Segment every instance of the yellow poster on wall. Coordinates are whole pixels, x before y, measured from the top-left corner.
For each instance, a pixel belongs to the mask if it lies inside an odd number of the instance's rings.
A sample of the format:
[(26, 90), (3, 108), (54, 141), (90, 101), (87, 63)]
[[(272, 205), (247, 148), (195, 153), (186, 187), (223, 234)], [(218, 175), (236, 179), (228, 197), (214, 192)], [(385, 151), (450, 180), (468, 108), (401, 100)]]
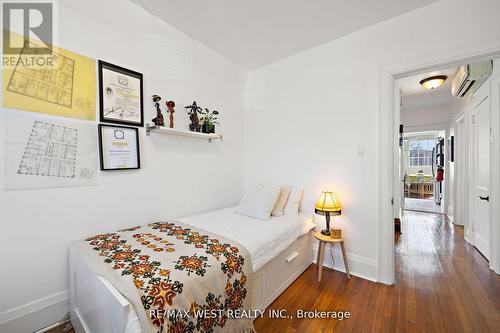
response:
[[(49, 114), (59, 116), (91, 120), (95, 120), (96, 110), (96, 73), (95, 60), (54, 46), (50, 55), (43, 55), (23, 54), (24, 47), (17, 55), (8, 55), (8, 65), (6, 66), (6, 56), (4, 53), (2, 80), (3, 100), (2, 107)], [(11, 38), (19, 38), (21, 43), (28, 45), (31, 41), (24, 40), (23, 36), (11, 32)]]

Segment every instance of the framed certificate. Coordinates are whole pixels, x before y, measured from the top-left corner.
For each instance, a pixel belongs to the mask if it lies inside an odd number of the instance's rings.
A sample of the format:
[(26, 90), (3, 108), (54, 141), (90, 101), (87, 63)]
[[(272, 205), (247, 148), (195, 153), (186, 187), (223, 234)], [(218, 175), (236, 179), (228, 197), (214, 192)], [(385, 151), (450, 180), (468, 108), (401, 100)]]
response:
[(100, 121), (128, 125), (143, 126), (144, 122), (143, 117), (143, 74), (121, 67), (99, 60), (98, 64), (99, 78), (100, 116)]
[(139, 169), (140, 167), (139, 141), (138, 128), (109, 125), (99, 124), (100, 165), (101, 170), (105, 171), (110, 170), (116, 170)]

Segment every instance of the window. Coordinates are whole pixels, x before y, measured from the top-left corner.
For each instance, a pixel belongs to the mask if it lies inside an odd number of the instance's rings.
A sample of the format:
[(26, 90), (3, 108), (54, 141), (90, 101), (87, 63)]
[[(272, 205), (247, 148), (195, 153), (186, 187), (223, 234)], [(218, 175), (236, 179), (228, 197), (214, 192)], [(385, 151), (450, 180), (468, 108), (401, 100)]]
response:
[(432, 153), (434, 145), (434, 139), (426, 139), (424, 140), (409, 140), (409, 165), (412, 167), (428, 167), (432, 165), (433, 161), (433, 153)]

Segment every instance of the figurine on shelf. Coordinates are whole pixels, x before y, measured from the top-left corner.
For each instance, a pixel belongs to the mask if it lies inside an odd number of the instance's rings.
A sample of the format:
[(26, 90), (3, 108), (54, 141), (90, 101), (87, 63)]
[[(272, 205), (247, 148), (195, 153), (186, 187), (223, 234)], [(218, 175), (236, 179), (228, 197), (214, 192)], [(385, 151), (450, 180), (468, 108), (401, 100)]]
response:
[(175, 113), (174, 106), (175, 108), (175, 102), (173, 101), (168, 101), (166, 104), (168, 110), (167, 111), (169, 114), (169, 128), (174, 128), (174, 118), (173, 114)]
[(157, 114), (155, 118), (152, 119), (152, 122), (157, 126), (165, 126), (164, 119), (163, 115), (161, 111), (159, 102), (161, 99), (162, 98), (158, 95), (153, 95), (152, 97), (153, 101), (155, 104)]
[(202, 108), (198, 106), (197, 107), (196, 101), (193, 101), (192, 105), (187, 106), (184, 108), (189, 109), (188, 113), (191, 121), (191, 125), (190, 123), (189, 126), (190, 131), (193, 131), (200, 132), (201, 128), (201, 125), (199, 120), (198, 113), (200, 113), (201, 115)]

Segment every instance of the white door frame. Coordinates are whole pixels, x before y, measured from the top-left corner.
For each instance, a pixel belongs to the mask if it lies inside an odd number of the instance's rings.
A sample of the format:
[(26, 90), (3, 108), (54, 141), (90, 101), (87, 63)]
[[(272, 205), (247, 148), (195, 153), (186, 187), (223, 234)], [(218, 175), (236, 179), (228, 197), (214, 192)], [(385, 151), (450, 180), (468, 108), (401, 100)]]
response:
[[(442, 68), (457, 66), (470, 61), (487, 60), (500, 57), (500, 39), (449, 51), (425, 57), (421, 57), (401, 64), (379, 67), (379, 181), (378, 185), (379, 201), (378, 236), (377, 253), (378, 281), (387, 284), (395, 284), (394, 218), (394, 208), (392, 202), (398, 199), (401, 185), (398, 176), (398, 163), (396, 158), (399, 148), (398, 144), (400, 115), (395, 112), (396, 108), (394, 104), (395, 94), (395, 80), (410, 74), (421, 73)], [(492, 235), (500, 236), (500, 175), (493, 171), (491, 179), (492, 184), (491, 205)], [(499, 142), (500, 134), (500, 120), (496, 114), (496, 119), (492, 119), (492, 159), (491, 170), (500, 170), (500, 146)], [(495, 244), (491, 252), (490, 265), (493, 270), (500, 274), (500, 244)]]
[(498, 274), (500, 274), (500, 171), (500, 146), (500, 76), (492, 77), (492, 81), (490, 87), (489, 97), (492, 108), (490, 111), (491, 138), (492, 142), (491, 146), (490, 163), (491, 172), (490, 181), (490, 262), (489, 260), (490, 268)]
[[(454, 196), (453, 200), (454, 210), (454, 223), (465, 227), (465, 219), (464, 214), (468, 211), (466, 208), (468, 201), (465, 196), (466, 194), (465, 188), (468, 188), (468, 180), (465, 171), (468, 170), (466, 164), (468, 160), (465, 151), (466, 153), (465, 145), (467, 141), (465, 123), (465, 108), (454, 118), (455, 132), (455, 137), (454, 156), (455, 154), (454, 169), (455, 181), (453, 194)], [(464, 228), (464, 237), (467, 241), (468, 236)]]

